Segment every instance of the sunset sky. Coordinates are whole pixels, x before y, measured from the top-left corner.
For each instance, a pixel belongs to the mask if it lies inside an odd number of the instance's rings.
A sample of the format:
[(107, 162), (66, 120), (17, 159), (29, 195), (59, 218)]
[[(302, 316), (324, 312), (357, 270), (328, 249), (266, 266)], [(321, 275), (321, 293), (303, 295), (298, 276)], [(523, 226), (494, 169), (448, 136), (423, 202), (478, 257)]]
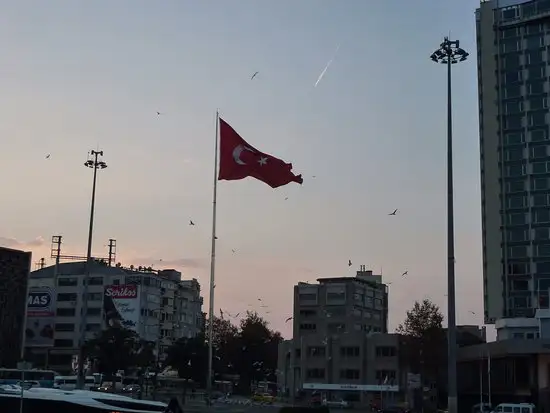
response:
[[(304, 185), (292, 184), (275, 190), (252, 179), (218, 184), (218, 242), (216, 306), (233, 313), (255, 308), (259, 296), (270, 308), (257, 310), (288, 338), (292, 329), (284, 321), (292, 311), (292, 287), (296, 282), (353, 274), (362, 263), (390, 282), (390, 326), (393, 330), (416, 300), (427, 298), (446, 307), (446, 69), (428, 59), (449, 31), (471, 55), (470, 60), (454, 68), (456, 259), (459, 324), (482, 323), (482, 281), (477, 94), (474, 11), (479, 1), (424, 0), (412, 1), (321, 0), (135, 1), (21, 0), (3, 3), (0, 18), (0, 111), (2, 198), (0, 205), (0, 244), (33, 251), (33, 261), (50, 255), (50, 236), (63, 234), (65, 254), (85, 255), (92, 174), (83, 164), (90, 149), (103, 149), (109, 168), (99, 173), (93, 254), (104, 255), (109, 237), (117, 240), (119, 262), (165, 267), (183, 263), (184, 276), (201, 280), (207, 310), (216, 109), (252, 146), (293, 163), (295, 172), (304, 174)], [(314, 84), (339, 45), (339, 51), (318, 86)], [(397, 216), (387, 215), (398, 207)]]

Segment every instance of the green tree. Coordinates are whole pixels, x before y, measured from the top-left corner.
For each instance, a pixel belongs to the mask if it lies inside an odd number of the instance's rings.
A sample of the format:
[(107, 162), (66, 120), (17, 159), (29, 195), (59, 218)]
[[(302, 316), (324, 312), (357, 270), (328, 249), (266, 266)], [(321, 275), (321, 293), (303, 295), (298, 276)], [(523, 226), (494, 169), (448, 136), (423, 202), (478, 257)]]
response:
[(268, 326), (268, 322), (255, 312), (248, 311), (244, 319), (240, 321), (239, 348), (240, 357), (236, 361), (237, 367), (237, 371), (240, 375), (241, 390), (248, 392), (252, 383), (265, 380), (270, 381), (276, 381), (275, 372), (277, 367), (278, 345), (282, 339), (280, 333), (270, 330)]
[(204, 332), (200, 332), (196, 337), (190, 338), (180, 338), (171, 346), (167, 350), (165, 364), (178, 371), (178, 376), (181, 378), (190, 379), (202, 386), (206, 383), (206, 378), (208, 359), (208, 349), (205, 337)]
[(446, 333), (442, 326), (443, 316), (438, 306), (428, 299), (425, 299), (421, 302), (415, 302), (412, 309), (407, 312), (404, 322), (397, 327), (396, 332), (401, 335), (400, 356), (409, 367), (413, 373), (420, 373), (424, 384), (429, 384), (440, 381), (446, 371), (447, 348), (446, 343)]
[(141, 358), (139, 356), (145, 344), (134, 331), (123, 328), (110, 327), (101, 332), (94, 338), (86, 342), (84, 348), (84, 354), (86, 358), (92, 359), (100, 372), (106, 375), (108, 379), (112, 379), (115, 373), (119, 370), (129, 371), (138, 367), (138, 363), (148, 363), (152, 360), (146, 358), (144, 354)]

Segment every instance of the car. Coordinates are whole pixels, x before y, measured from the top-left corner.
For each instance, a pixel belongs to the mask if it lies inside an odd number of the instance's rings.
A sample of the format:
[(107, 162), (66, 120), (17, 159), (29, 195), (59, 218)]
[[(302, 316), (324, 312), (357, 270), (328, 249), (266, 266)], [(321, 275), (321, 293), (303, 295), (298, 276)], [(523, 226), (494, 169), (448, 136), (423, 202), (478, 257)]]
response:
[(252, 396), (252, 401), (256, 402), (267, 403), (272, 404), (273, 403), (275, 399), (271, 394), (267, 393), (257, 393)]

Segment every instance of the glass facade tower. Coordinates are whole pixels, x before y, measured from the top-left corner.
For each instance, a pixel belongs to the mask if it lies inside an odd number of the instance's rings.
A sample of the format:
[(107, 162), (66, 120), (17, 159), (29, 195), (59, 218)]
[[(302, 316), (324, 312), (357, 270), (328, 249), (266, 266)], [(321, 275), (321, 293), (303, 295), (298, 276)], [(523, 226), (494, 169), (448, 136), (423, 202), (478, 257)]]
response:
[(492, 0), (482, 2), (476, 14), (479, 103), (483, 248), (484, 305), (485, 323), (492, 323), (502, 317), (533, 317), (536, 308), (549, 308), (550, 272), (550, 146), (548, 96), (549, 92), (550, 22), (550, 0), (523, 1), (519, 0)]

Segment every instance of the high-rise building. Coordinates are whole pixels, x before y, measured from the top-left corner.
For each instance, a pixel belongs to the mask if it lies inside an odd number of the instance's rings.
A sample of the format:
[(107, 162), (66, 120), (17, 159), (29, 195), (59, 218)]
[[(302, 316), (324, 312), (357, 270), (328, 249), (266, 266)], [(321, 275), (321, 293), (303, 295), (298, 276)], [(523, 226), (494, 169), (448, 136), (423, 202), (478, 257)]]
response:
[(0, 367), (15, 368), (17, 363), (21, 360), (21, 351), (23, 343), (28, 282), (31, 263), (31, 253), (7, 248), (0, 247)]
[(133, 330), (143, 339), (155, 343), (161, 358), (169, 346), (180, 337), (194, 337), (203, 326), (202, 299), (200, 292), (200, 285), (196, 279), (182, 280), (182, 274), (175, 270), (154, 271), (150, 269), (118, 266), (112, 267), (102, 262), (93, 262), (88, 281), (87, 297), (83, 297), (83, 280), (86, 268), (86, 262), (67, 262), (33, 271), (30, 277), (29, 302), (27, 312), (27, 337), (26, 346), (32, 354), (31, 360), (35, 366), (46, 367), (71, 375), (73, 357), (78, 353), (78, 344), (82, 319), (83, 300), (87, 298), (86, 339), (90, 339), (107, 327), (117, 325)]
[(506, 317), (533, 317), (537, 308), (548, 308), (550, 283), (550, 146), (548, 96), (550, 91), (548, 62), (550, 57), (550, 0), (491, 0), (482, 2), (476, 12), (479, 105), (482, 212), (484, 292), (484, 314), (486, 323), (493, 323), (498, 319)]

